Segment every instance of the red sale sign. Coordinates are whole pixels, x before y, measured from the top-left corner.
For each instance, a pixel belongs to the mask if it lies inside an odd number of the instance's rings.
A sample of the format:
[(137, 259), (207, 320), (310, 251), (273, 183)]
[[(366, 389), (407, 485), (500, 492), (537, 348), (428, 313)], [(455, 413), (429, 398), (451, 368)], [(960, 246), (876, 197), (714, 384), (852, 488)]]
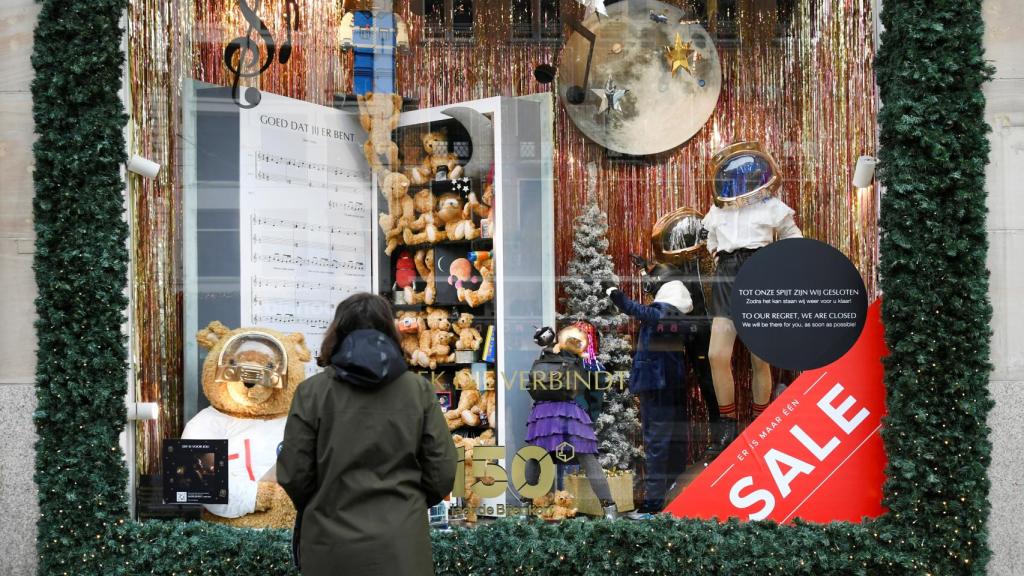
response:
[(769, 519), (784, 523), (798, 517), (806, 521), (826, 522), (840, 520), (855, 521), (883, 514), (882, 491), (886, 458), (880, 432), (885, 406), (882, 359), (887, 354), (880, 315), (880, 301), (870, 305), (865, 326), (857, 342), (844, 356), (826, 367), (805, 372), (665, 509), (678, 517), (714, 518)]

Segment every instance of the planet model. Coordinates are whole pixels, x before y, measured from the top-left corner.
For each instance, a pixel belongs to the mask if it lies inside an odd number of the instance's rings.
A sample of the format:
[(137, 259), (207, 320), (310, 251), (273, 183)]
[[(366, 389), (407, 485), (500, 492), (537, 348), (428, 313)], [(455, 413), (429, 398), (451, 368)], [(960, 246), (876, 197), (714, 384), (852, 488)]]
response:
[(559, 70), (559, 94), (571, 120), (583, 134), (596, 143), (615, 152), (631, 155), (657, 154), (679, 146), (694, 136), (710, 118), (717, 104), (721, 89), (722, 75), (718, 53), (708, 32), (698, 23), (685, 18), (682, 9), (654, 0), (640, 1), (633, 0), (609, 5), (607, 16), (590, 15), (582, 24), (596, 35), (590, 74), (583, 101), (577, 105), (566, 99), (567, 92), (574, 87), (582, 87), (590, 45), (580, 34), (574, 32), (563, 48)]

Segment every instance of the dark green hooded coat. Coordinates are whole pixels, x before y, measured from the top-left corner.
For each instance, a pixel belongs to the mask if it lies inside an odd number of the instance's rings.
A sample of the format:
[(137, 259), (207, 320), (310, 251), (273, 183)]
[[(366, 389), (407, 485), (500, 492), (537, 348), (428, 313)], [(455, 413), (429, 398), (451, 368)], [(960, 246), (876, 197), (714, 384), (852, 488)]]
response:
[(300, 515), (296, 523), (296, 551), (303, 575), (433, 575), (433, 565), (426, 507), (437, 503), (452, 490), (456, 467), (456, 451), (434, 391), (425, 379), (409, 371), (396, 342), (374, 330), (358, 330), (347, 337), (331, 358), (332, 366), (298, 386), (286, 424), (283, 445), (277, 461), (277, 479), (293, 501)]

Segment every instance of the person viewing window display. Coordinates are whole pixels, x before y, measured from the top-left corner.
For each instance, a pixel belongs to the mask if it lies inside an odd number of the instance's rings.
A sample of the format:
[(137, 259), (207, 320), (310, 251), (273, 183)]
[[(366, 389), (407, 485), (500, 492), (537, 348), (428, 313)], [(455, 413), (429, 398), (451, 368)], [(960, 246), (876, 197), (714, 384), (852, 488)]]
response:
[[(732, 365), (733, 349), (737, 334), (731, 315), (731, 294), (734, 281), (744, 262), (759, 249), (777, 240), (803, 237), (794, 220), (794, 210), (775, 196), (781, 185), (781, 178), (774, 160), (757, 142), (739, 142), (726, 147), (713, 156), (715, 202), (702, 221), (707, 232), (706, 245), (716, 262), (716, 270), (712, 293), (712, 324), (709, 357), (720, 417), (708, 454), (714, 458), (737, 437), (737, 411)], [(755, 418), (768, 407), (772, 390), (771, 366), (751, 353), (753, 412)]]
[(345, 573), (365, 575), (433, 575), (433, 565), (426, 508), (440, 502), (453, 488), (456, 466), (456, 450), (433, 388), (426, 379), (409, 371), (401, 351), (390, 305), (383, 297), (360, 292), (339, 303), (316, 363), (326, 369), (299, 385), (289, 413), (277, 466), (277, 479), (296, 506), (297, 516), (293, 544), (296, 563), (306, 576)]

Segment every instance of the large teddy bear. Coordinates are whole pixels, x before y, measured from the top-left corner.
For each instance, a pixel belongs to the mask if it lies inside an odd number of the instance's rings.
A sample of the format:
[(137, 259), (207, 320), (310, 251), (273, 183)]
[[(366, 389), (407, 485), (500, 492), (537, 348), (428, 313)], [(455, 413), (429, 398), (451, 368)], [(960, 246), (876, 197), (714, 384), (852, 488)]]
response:
[(292, 527), (296, 514), (290, 499), (277, 482), (261, 480), (276, 463), (279, 446), (282, 442), (286, 419), (296, 388), (305, 377), (304, 369), (311, 356), (301, 333), (287, 335), (266, 328), (242, 328), (231, 330), (216, 320), (197, 333), (198, 344), (209, 351), (202, 369), (203, 392), (211, 404), (186, 423), (182, 439), (228, 439), (228, 503), (223, 505), (205, 505), (204, 519), (239, 527)]

